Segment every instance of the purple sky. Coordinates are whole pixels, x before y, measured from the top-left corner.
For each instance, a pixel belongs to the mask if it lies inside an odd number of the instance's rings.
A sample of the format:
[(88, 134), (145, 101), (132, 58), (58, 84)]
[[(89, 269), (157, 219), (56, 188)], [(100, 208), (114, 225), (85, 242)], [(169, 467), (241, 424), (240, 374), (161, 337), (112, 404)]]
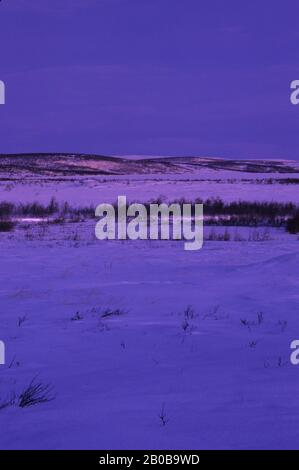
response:
[(299, 158), (299, 106), (290, 105), (289, 82), (299, 78), (299, 0), (272, 1), (192, 0), (3, 0), (0, 4), (0, 42), (1, 46), (0, 79), (6, 82), (7, 104), (0, 107), (0, 152), (34, 152), (38, 151), (89, 152), (103, 154), (138, 154), (195, 155), (277, 158)]

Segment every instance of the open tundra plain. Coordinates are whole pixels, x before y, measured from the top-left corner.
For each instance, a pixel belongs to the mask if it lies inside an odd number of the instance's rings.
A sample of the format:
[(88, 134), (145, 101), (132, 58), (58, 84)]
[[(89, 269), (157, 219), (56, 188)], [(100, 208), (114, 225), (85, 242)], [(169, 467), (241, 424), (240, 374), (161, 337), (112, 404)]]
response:
[[(0, 338), (5, 344), (5, 365), (0, 365), (0, 448), (7, 449), (232, 449), (299, 448), (299, 412), (297, 396), (299, 367), (290, 363), (290, 343), (299, 337), (299, 234), (287, 232), (287, 222), (296, 213), (299, 203), (299, 166), (295, 162), (271, 160), (226, 160), (219, 158), (109, 157), (58, 155), (0, 155)], [(184, 241), (98, 241), (94, 235), (96, 220), (92, 210), (97, 204), (115, 201), (118, 195), (126, 195), (129, 201), (203, 201), (205, 218), (203, 249), (196, 251), (184, 251)]]

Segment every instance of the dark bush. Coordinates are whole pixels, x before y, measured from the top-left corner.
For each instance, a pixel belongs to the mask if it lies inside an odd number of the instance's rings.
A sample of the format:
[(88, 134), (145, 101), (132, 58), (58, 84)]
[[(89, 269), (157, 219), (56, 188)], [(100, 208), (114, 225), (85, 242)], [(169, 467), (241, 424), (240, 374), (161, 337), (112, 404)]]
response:
[(13, 221), (9, 220), (0, 220), (0, 232), (8, 232), (12, 231), (15, 225), (15, 223)]
[(287, 231), (292, 234), (295, 234), (299, 232), (299, 210), (295, 215), (295, 216), (289, 219), (288, 219), (286, 227)]
[(7, 217), (11, 215), (14, 209), (14, 204), (7, 202), (1, 202), (0, 205), (0, 217)]

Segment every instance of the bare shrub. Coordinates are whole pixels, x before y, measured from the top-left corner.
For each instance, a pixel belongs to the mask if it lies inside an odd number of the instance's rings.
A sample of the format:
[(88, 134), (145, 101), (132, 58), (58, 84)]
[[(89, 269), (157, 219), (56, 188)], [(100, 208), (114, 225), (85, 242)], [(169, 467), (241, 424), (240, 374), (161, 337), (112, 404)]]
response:
[(245, 318), (242, 319), (241, 317), (240, 321), (241, 325), (247, 327), (250, 332), (252, 327), (261, 326), (264, 321), (264, 316), (263, 312), (259, 312), (257, 315), (257, 319), (256, 321), (252, 321), (248, 320)]
[(218, 320), (220, 318), (218, 313), (220, 308), (220, 306), (219, 305), (215, 305), (211, 310), (203, 315), (203, 319), (211, 318), (215, 320)]
[(120, 316), (125, 314), (126, 312), (124, 310), (120, 309), (111, 309), (109, 308), (105, 310), (104, 311), (101, 315), (102, 318), (105, 318), (113, 316)]
[(278, 324), (280, 328), (282, 333), (284, 332), (287, 327), (288, 322), (285, 320), (280, 320), (279, 319)]
[(0, 410), (2, 410), (10, 406), (12, 406), (14, 405), (16, 400), (16, 396), (15, 392), (11, 392), (7, 399), (3, 399), (5, 400), (0, 400)]
[(15, 365), (15, 367), (19, 367), (20, 366), (20, 362), (17, 360), (16, 359), (16, 354), (12, 359), (8, 366), (9, 369), (13, 368)]
[(17, 323), (18, 327), (22, 326), (23, 323), (27, 320), (27, 316), (26, 315), (22, 315), (24, 316), (18, 317)]
[(77, 313), (71, 317), (71, 321), (79, 321), (83, 319), (83, 317), (79, 312), (75, 312)]
[(23, 408), (33, 406), (37, 404), (45, 403), (54, 400), (52, 393), (53, 388), (48, 384), (44, 384), (38, 381), (36, 377), (31, 380), (31, 381), (27, 387), (23, 391), (19, 396), (17, 403), (19, 407)]
[(257, 324), (260, 325), (262, 324), (264, 320), (264, 316), (263, 312), (259, 312), (257, 315)]
[(165, 408), (165, 404), (162, 404), (161, 410), (159, 414), (159, 418), (161, 423), (163, 427), (167, 425), (166, 424), (170, 421), (169, 420), (166, 413)]
[(282, 356), (279, 356), (277, 360), (277, 365), (279, 368), (283, 367), (287, 365), (287, 363), (285, 360), (284, 362)]
[(189, 321), (185, 318), (182, 323), (182, 328), (185, 333), (188, 333), (186, 332), (190, 331), (190, 325)]
[(189, 319), (194, 319), (196, 315), (195, 316), (195, 312), (192, 306), (190, 305), (188, 305), (184, 311), (184, 316), (185, 318), (191, 320)]
[(251, 330), (252, 322), (251, 322), (246, 319), (240, 319), (241, 325), (245, 326), (246, 327), (250, 330)]

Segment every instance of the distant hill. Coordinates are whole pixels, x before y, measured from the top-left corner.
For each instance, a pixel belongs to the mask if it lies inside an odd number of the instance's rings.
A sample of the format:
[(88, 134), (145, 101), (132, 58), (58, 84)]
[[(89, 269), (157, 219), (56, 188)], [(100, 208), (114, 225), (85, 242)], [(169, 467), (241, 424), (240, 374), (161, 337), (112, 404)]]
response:
[(101, 175), (176, 174), (182, 174), (200, 172), (204, 169), (208, 169), (216, 171), (225, 170), (238, 172), (261, 173), (299, 173), (299, 167), (298, 162), (286, 160), (250, 160), (215, 158), (201, 157), (140, 157), (136, 158), (104, 156), (100, 155), (55, 153), (49, 154), (0, 154), (0, 175), (16, 176), (20, 173), (25, 174), (45, 175), (52, 176)]

